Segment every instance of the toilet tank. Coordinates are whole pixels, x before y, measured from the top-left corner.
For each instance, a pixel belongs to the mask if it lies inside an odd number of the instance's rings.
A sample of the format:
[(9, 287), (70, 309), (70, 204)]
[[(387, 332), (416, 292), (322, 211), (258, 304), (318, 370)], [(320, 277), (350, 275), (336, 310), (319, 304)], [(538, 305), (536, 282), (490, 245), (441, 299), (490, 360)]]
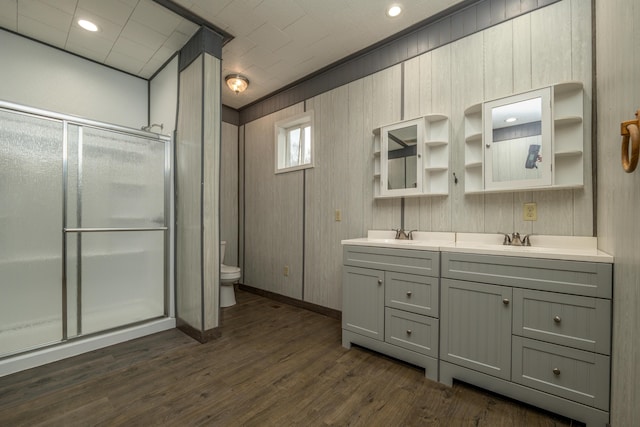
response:
[(221, 241), (220, 244), (220, 263), (223, 264), (224, 262), (225, 253), (226, 241)]

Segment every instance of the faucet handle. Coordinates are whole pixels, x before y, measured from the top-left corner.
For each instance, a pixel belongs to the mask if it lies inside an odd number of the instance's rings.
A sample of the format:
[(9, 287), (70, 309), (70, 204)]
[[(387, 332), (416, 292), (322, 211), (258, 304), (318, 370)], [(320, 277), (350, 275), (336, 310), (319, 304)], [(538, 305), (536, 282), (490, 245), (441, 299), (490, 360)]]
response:
[(410, 230), (407, 234), (409, 240), (413, 240), (413, 235), (412, 233), (416, 231), (419, 231), (417, 230)]
[(528, 233), (530, 234), (526, 234), (522, 239), (522, 242), (523, 246), (531, 246), (530, 240), (530, 236), (534, 235), (532, 234), (534, 233)]
[(504, 236), (503, 245), (510, 245), (511, 243), (511, 236), (507, 233), (500, 232), (499, 234), (503, 234)]

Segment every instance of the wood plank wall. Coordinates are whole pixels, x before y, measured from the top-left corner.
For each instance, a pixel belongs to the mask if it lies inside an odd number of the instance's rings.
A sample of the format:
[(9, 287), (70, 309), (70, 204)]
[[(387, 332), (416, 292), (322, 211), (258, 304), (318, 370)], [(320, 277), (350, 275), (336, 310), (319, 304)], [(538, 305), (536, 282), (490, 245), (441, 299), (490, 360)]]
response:
[(221, 129), (219, 125), (221, 121), (221, 59), (204, 52), (204, 105), (203, 154), (204, 158), (203, 219), (203, 246), (202, 251), (204, 280), (203, 284), (204, 310), (204, 331), (211, 330), (219, 326), (219, 307), (220, 249), (219, 245), (220, 237), (220, 169), (221, 145)]
[(597, 186), (598, 202), (598, 240), (601, 249), (615, 255), (614, 279), (611, 426), (640, 426), (640, 369), (640, 285), (640, 228), (637, 223), (640, 216), (640, 171), (628, 174), (622, 170), (620, 158), (620, 122), (634, 119), (634, 112), (640, 108), (640, 57), (637, 53), (640, 42), (640, 10), (637, 0), (596, 0), (597, 103), (598, 129), (597, 134), (598, 182)]
[(200, 167), (201, 161), (202, 98), (204, 95), (201, 75), (203, 63), (202, 56), (180, 73), (179, 112), (177, 123), (176, 163), (176, 215), (177, 219), (176, 230), (176, 284), (177, 316), (192, 327), (200, 331), (202, 323), (201, 256), (201, 202), (200, 183), (202, 179)]
[[(516, 231), (526, 233), (593, 236), (593, 212), (591, 156), (591, 4), (584, 0), (563, 0), (426, 53), (385, 70), (314, 97), (294, 106), (246, 124), (241, 129), (244, 158), (244, 257), (245, 284), (335, 309), (341, 309), (341, 239), (365, 236), (367, 229), (391, 229), (401, 226), (401, 199), (375, 200), (373, 196), (373, 129), (382, 125), (431, 113), (444, 113), (451, 118), (452, 133), (450, 170), (460, 178), (457, 186), (450, 175), (450, 196), (410, 198), (405, 199), (404, 228), (428, 231), (479, 232)], [(585, 189), (474, 195), (464, 195), (464, 110), (472, 104), (568, 80), (581, 80), (585, 87)], [(273, 127), (275, 122), (301, 111), (304, 107), (315, 112), (315, 143), (316, 165), (313, 169), (278, 175), (273, 174)], [(524, 202), (537, 202), (538, 222), (521, 221)], [(335, 222), (336, 209), (342, 210), (342, 222)], [(282, 275), (285, 264), (291, 269), (289, 277)]]
[[(275, 122), (303, 112), (304, 104), (298, 104), (257, 120), (245, 126), (243, 146), (244, 156), (244, 241), (243, 283), (251, 286), (297, 299), (303, 299), (302, 279), (303, 275), (303, 246), (304, 172), (300, 171), (282, 174), (275, 174), (274, 127)], [(285, 266), (289, 266), (289, 274), (285, 277), (283, 270)]]
[(238, 241), (239, 211), (238, 207), (239, 187), (238, 160), (239, 155), (238, 136), (238, 127), (228, 123), (222, 122), (221, 150), (220, 177), (220, 238), (227, 242), (224, 263), (231, 266), (238, 266)]

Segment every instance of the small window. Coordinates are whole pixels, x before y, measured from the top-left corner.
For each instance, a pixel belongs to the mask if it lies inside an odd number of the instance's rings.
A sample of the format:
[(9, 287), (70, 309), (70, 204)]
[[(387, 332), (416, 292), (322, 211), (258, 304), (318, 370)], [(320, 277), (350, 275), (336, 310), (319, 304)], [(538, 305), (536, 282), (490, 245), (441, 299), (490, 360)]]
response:
[(275, 124), (276, 162), (275, 173), (281, 173), (313, 167), (313, 111), (309, 111), (285, 120), (280, 121)]

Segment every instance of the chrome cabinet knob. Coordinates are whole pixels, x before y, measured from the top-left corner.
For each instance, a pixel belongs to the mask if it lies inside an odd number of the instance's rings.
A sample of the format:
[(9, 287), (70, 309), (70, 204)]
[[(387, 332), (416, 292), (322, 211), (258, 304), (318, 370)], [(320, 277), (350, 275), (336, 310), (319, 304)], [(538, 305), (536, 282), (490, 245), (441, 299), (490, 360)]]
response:
[(378, 279), (378, 284), (381, 285), (382, 285), (383, 282), (382, 279)]
[(504, 298), (502, 301), (504, 305), (508, 305), (510, 302), (508, 298)]
[(407, 335), (411, 335), (412, 334), (412, 330), (407, 330), (406, 333)]
[(561, 321), (561, 317), (557, 315), (556, 316), (555, 315), (553, 319), (554, 321), (554, 322), (559, 324)]
[(412, 292), (411, 291), (407, 291), (406, 293), (407, 297), (411, 297), (412, 296)]
[(559, 376), (561, 372), (559, 368), (553, 368), (553, 371), (554, 375)]

